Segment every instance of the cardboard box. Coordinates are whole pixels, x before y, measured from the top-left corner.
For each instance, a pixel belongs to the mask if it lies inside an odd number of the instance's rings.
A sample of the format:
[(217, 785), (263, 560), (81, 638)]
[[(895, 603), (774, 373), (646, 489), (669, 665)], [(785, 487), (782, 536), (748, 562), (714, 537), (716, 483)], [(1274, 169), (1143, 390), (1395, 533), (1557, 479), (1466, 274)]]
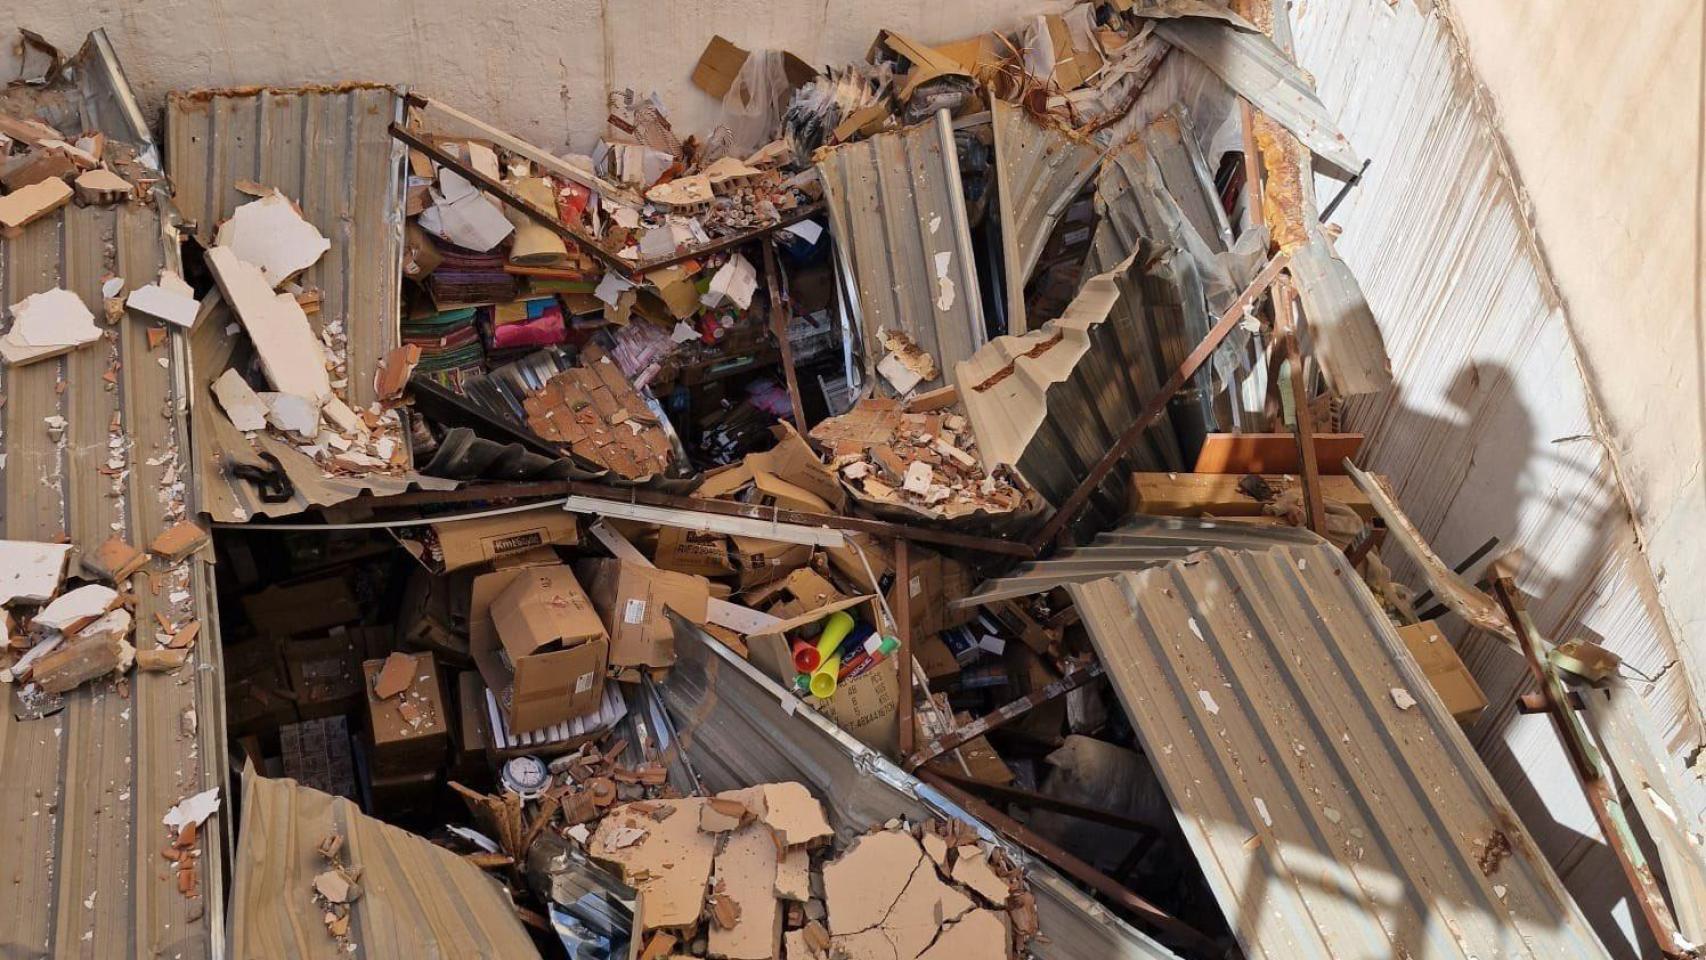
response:
[(744, 536), (730, 536), (731, 554), (736, 570), (738, 587), (743, 590), (786, 577), (792, 571), (807, 565), (810, 561), (812, 550), (811, 546)]
[[(715, 35), (704, 50), (691, 75), (693, 84), (713, 97), (723, 98), (735, 82), (750, 53), (719, 35)], [(791, 88), (796, 88), (809, 82), (817, 76), (817, 71), (797, 55), (783, 51), (783, 72)]]
[(696, 625), (706, 623), (710, 587), (703, 577), (677, 573), (615, 559), (598, 559), (585, 562), (579, 568), (610, 640), (609, 669), (612, 675), (644, 668), (668, 667), (676, 661), (673, 625), (663, 611), (667, 608)]
[[(573, 629), (587, 629), (584, 618), (589, 615), (596, 632), (567, 649), (549, 649), (512, 658), (507, 651), (494, 614), (495, 602), (518, 583), (536, 583), (540, 571), (562, 566), (552, 565), (506, 568), (476, 577), (472, 583), (469, 610), (469, 644), (472, 657), (487, 686), (496, 693), (513, 731), (531, 732), (594, 710), (600, 704), (610, 648), (602, 626), (584, 593), (579, 594), (586, 610), (575, 618), (582, 625)], [(518, 635), (517, 649), (525, 648), (531, 641)]]
[(277, 585), (243, 597), (242, 601), (246, 617), (258, 634), (283, 637), (325, 631), (330, 627), (353, 622), (361, 619), (362, 611), (348, 579), (343, 577), (326, 577), (295, 584)]
[(457, 676), (456, 721), (453, 733), (452, 776), (464, 783), (477, 778), (487, 771), (487, 752), (490, 741), (487, 731), (486, 708), (486, 685), (476, 671), (461, 671)]
[(415, 570), (407, 585), (399, 613), (394, 645), (400, 649), (430, 652), (452, 664), (463, 666), (471, 664), (466, 634), (464, 610), (462, 629), (458, 629), (451, 599), (459, 594), (465, 596), (471, 581), (459, 583), (465, 572), (449, 576), (436, 576), (424, 570)]
[(362, 698), (361, 659), (357, 636), (347, 631), (340, 631), (326, 637), (285, 640), (282, 645), (283, 657), (291, 689), (297, 698), (297, 710), (303, 721), (352, 713)]
[(523, 512), (449, 523), (432, 524), (431, 528), (436, 536), (443, 570), (450, 571), (550, 545), (573, 545), (579, 542), (578, 526), (575, 515), (552, 507)]
[(821, 711), (846, 732), (862, 743), (891, 757), (898, 753), (898, 699), (900, 687), (897, 658), (890, 656), (856, 678), (838, 685), (834, 695), (826, 701), (808, 700), (819, 705)]
[(873, 595), (861, 595), (825, 605), (818, 608), (768, 625), (743, 637), (748, 649), (748, 659), (781, 684), (791, 687), (796, 674), (787, 635), (824, 618), (837, 611), (847, 610), (857, 619), (875, 625), (877, 621)]
[(223, 646), (223, 652), (228, 733), (235, 739), (251, 734), (270, 735), (282, 725), (299, 721), (294, 699), (282, 661), (277, 641), (272, 638), (261, 638)]
[(1489, 703), (1482, 690), (1451, 644), (1432, 620), (1398, 627), (1398, 633), (1452, 716), (1464, 725), (1475, 721)]
[(596, 608), (569, 566), (562, 564), (526, 567), (491, 603), (490, 613), (504, 651), (512, 664), (532, 654), (571, 647), (581, 642), (607, 636)]
[[(429, 654), (415, 654), (415, 670), (409, 686), (402, 694), (385, 700), (378, 699), (373, 692), (375, 679), (386, 661), (381, 658), (362, 662), (363, 686), (367, 708), (369, 755), (375, 777), (388, 777), (438, 771), (443, 764), (448, 737), (448, 719), (437, 667)], [(400, 706), (409, 703), (421, 719), (418, 726), (406, 720)]]
[(710, 577), (718, 577), (734, 573), (736, 568), (730, 555), (728, 539), (723, 534), (665, 526), (659, 530), (653, 562), (661, 569), (682, 573)]

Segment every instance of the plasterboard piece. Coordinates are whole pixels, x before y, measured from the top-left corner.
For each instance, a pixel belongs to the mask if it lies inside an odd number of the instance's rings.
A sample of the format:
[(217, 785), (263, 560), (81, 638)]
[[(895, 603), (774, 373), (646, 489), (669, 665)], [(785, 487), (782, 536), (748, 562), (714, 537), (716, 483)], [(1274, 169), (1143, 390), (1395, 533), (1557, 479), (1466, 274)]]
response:
[(61, 287), (28, 296), (11, 307), (13, 322), (11, 329), (0, 341), (0, 351), (11, 364), (18, 365), (62, 354), (100, 339), (103, 331), (94, 323), (94, 316), (78, 295)]
[(712, 886), (714, 894), (730, 898), (738, 908), (738, 918), (731, 928), (712, 922), (708, 936), (707, 956), (729, 960), (772, 960), (780, 951), (783, 916), (775, 892), (777, 869), (776, 847), (768, 828), (756, 821), (730, 834), (716, 857)]
[(148, 284), (133, 290), (126, 296), (125, 306), (148, 316), (170, 323), (184, 329), (192, 329), (199, 313), (200, 302), (193, 297), (193, 293), (186, 293), (187, 285), (174, 273), (163, 270), (160, 282)]
[(80, 621), (99, 616), (104, 613), (116, 598), (117, 594), (113, 588), (98, 584), (90, 584), (66, 592), (41, 609), (31, 620), (35, 625), (49, 629), (62, 631)]
[(241, 205), (218, 228), (216, 243), (231, 250), (238, 258), (259, 267), (269, 286), (274, 287), (311, 266), (330, 248), (330, 242), (315, 226), (304, 219), (291, 200), (276, 190), (269, 195)]
[(214, 381), (212, 388), (213, 393), (227, 417), (238, 430), (249, 431), (265, 429), (271, 407), (248, 385), (236, 368), (227, 370)]
[(73, 194), (71, 186), (59, 178), (49, 178), (26, 186), (0, 197), (0, 229), (13, 230), (20, 228), (46, 216), (69, 202)]
[(64, 577), (71, 545), (12, 540), (0, 540), (0, 606), (18, 602), (33, 604), (47, 603), (57, 592)]
[(317, 407), (332, 395), (323, 349), (300, 305), (290, 293), (274, 293), (261, 268), (240, 258), (233, 249), (218, 245), (206, 251), (205, 259), (227, 301), (249, 335), (268, 380), (277, 391), (310, 400)]

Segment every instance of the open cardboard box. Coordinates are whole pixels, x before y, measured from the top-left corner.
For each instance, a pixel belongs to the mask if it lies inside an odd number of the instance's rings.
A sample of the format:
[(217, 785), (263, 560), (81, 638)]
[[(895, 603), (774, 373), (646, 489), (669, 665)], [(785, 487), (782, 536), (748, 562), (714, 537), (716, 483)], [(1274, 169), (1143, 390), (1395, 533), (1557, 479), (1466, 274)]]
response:
[[(567, 567), (553, 562), (503, 568), (473, 579), (469, 610), (469, 648), (478, 670), (503, 707), (511, 728), (518, 733), (538, 730), (597, 709), (601, 701), (609, 653), (609, 641), (592, 605)], [(556, 603), (555, 585), (563, 585), (557, 570), (568, 575), (574, 591), (562, 590), (563, 605)], [(559, 618), (557, 614), (564, 607), (581, 608)]]
[(711, 587), (703, 577), (677, 573), (618, 559), (591, 559), (578, 564), (577, 571), (587, 585), (592, 604), (601, 619), (610, 641), (609, 672), (625, 679), (645, 668), (660, 668), (672, 665), (676, 657), (673, 627), (664, 612), (666, 607), (695, 625), (705, 625)]
[[(891, 655), (860, 676), (840, 684), (832, 698), (822, 701), (810, 697), (808, 701), (859, 741), (892, 757), (898, 751), (898, 660)], [(745, 636), (750, 661), (790, 690), (796, 674), (786, 634), (842, 610), (848, 610), (857, 618), (874, 625), (882, 623), (875, 597), (867, 594), (827, 604), (814, 610), (766, 626), (762, 631)]]

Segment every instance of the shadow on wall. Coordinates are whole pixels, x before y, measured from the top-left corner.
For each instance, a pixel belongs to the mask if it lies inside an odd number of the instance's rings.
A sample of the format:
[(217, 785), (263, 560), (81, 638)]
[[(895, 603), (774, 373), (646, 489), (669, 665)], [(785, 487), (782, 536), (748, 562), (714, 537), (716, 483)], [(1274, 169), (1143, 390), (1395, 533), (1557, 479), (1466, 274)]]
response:
[[(1515, 570), (1522, 591), (1538, 604), (1551, 599), (1554, 623), (1541, 622), (1542, 629), (1575, 622), (1602, 560), (1627, 517), (1620, 504), (1607, 497), (1586, 505), (1580, 496), (1559, 497), (1556, 486), (1538, 490), (1532, 480), (1560, 467), (1580, 478), (1583, 491), (1601, 489), (1574, 459), (1556, 454), (1556, 440), (1537, 435), (1535, 419), (1515, 391), (1512, 372), (1500, 363), (1462, 366), (1445, 390), (1442, 412), (1393, 407), (1379, 429), (1435, 439), (1440, 447), (1470, 451), (1450, 502), (1472, 502), (1478, 515), (1516, 518), (1524, 508), (1544, 507), (1545, 517), (1537, 529), (1566, 513), (1603, 513), (1590, 541), (1573, 545), (1567, 555), (1542, 555), (1504, 547), (1517, 538), (1512, 527), (1479, 531), (1479, 536), (1497, 536), (1501, 544), (1490, 553), (1507, 569)], [(1458, 650), (1487, 695), (1489, 707), (1466, 732), (1554, 869), (1561, 875), (1586, 916), (1615, 958), (1630, 960), (1657, 954), (1615, 855), (1604, 842), (1580, 789), (1568, 774), (1568, 757), (1548, 716), (1518, 714), (1515, 701), (1536, 688), (1520, 656), (1497, 638), (1467, 630), (1453, 614), (1442, 619), (1458, 639)], [(1543, 793), (1517, 756), (1535, 757), (1533, 745), (1516, 750), (1514, 740), (1545, 739), (1546, 768), (1560, 771)], [(1577, 624), (1570, 632), (1600, 644), (1606, 640)], [(1488, 566), (1485, 560), (1468, 574), (1476, 577)], [(1549, 460), (1543, 471), (1535, 469), (1540, 458)], [(1572, 596), (1560, 609), (1557, 599)]]

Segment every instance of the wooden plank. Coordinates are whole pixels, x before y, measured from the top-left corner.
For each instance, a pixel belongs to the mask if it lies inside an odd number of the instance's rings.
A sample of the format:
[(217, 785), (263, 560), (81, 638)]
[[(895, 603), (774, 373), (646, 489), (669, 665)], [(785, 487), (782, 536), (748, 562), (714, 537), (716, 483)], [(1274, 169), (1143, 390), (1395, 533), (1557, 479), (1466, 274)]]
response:
[[(1298, 474), (1303, 470), (1295, 437), (1291, 432), (1272, 433), (1208, 433), (1193, 472), (1207, 474)], [(1313, 437), (1315, 454), (1321, 474), (1344, 475), (1343, 460), (1354, 459), (1364, 442), (1364, 435), (1359, 433), (1315, 433)]]
[[(1243, 475), (1233, 474), (1144, 472), (1131, 475), (1132, 512), (1158, 516), (1197, 517), (1254, 517), (1262, 514), (1262, 503), (1237, 488)], [(1320, 478), (1323, 499), (1344, 502), (1366, 521), (1377, 516), (1372, 503), (1350, 477), (1326, 474)], [(1298, 482), (1294, 475), (1264, 474), (1264, 479), (1278, 490)], [(1281, 435), (1290, 443), (1290, 435)]]

